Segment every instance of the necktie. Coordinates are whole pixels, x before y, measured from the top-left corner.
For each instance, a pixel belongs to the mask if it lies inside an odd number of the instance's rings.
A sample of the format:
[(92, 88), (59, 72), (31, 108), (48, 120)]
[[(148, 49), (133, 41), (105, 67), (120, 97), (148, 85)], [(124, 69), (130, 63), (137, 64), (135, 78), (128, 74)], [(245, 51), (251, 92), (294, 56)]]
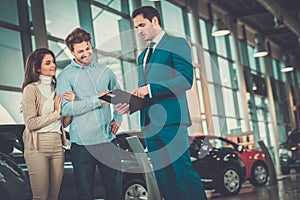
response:
[(149, 47), (147, 48), (149, 48), (147, 57), (145, 65), (147, 65), (147, 64), (149, 61), (153, 51), (153, 47), (155, 44), (155, 42), (150, 42)]

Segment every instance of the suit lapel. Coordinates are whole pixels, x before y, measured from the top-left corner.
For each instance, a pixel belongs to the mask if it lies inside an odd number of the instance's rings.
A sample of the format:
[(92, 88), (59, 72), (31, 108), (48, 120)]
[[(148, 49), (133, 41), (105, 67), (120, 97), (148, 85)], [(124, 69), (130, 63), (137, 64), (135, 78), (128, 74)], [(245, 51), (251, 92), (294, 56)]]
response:
[(147, 48), (146, 49), (142, 51), (142, 52), (138, 58), (138, 73), (139, 81), (139, 85), (143, 85), (145, 81), (145, 73), (143, 67), (143, 62), (144, 58)]
[(169, 36), (168, 36), (166, 32), (160, 41), (157, 45), (150, 59), (148, 64), (149, 66), (147, 67), (145, 72), (145, 76), (147, 76), (147, 72), (148, 73), (150, 68), (151, 68), (152, 63), (156, 63), (154, 62), (156, 58), (159, 54), (160, 51), (166, 48), (164, 47), (167, 41)]

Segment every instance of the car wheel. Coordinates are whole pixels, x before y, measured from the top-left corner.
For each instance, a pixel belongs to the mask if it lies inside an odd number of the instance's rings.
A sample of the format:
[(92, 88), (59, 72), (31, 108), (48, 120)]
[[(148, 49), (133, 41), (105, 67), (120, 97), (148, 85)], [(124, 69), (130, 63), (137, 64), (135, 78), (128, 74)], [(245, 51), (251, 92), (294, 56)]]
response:
[(281, 167), (282, 174), (284, 175), (288, 175), (290, 172), (290, 171), (289, 167)]
[(223, 172), (221, 175), (221, 181), (219, 181), (219, 183), (216, 189), (223, 196), (232, 196), (236, 194), (240, 191), (242, 183), (242, 179), (240, 174), (238, 170), (234, 167), (227, 167)]
[(130, 177), (127, 179), (129, 179), (124, 185), (123, 191), (124, 200), (130, 200), (134, 199), (139, 200), (147, 200), (148, 198), (148, 194), (145, 182), (138, 177), (133, 177), (135, 178)]
[(13, 199), (21, 199), (19, 200), (31, 199), (31, 191), (29, 181), (26, 175), (22, 170), (14, 161), (11, 157), (5, 154), (1, 153), (0, 154), (0, 192), (1, 190), (0, 200)]
[(268, 169), (266, 164), (262, 162), (256, 162), (253, 166), (251, 172), (250, 182), (255, 186), (261, 186), (265, 185), (268, 179)]

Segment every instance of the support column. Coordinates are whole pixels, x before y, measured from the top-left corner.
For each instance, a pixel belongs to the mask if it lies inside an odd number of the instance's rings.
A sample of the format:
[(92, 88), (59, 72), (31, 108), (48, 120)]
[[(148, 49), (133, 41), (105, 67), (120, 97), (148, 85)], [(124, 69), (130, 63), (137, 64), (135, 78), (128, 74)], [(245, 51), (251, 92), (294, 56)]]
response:
[(191, 12), (193, 17), (193, 21), (194, 23), (192, 27), (196, 28), (195, 29), (195, 39), (198, 44), (195, 46), (197, 53), (198, 59), (198, 63), (200, 70), (200, 78), (201, 84), (202, 94), (198, 94), (203, 96), (204, 110), (206, 117), (206, 122), (208, 129), (208, 134), (214, 134), (214, 130), (212, 124), (212, 113), (210, 103), (209, 94), (206, 77), (206, 72), (204, 64), (204, 54), (202, 46), (202, 41), (200, 31), (200, 26), (198, 20), (199, 19), (198, 12), (198, 1), (196, 0), (187, 1), (189, 2), (189, 7), (191, 8)]
[(266, 81), (268, 97), (270, 113), (272, 122), (273, 134), (270, 135), (272, 135), (274, 140), (273, 139), (274, 152), (275, 166), (277, 173), (278, 174), (282, 173), (281, 172), (279, 157), (279, 146), (278, 131), (276, 115), (275, 104), (273, 96), (272, 86), (271, 84), (269, 68), (268, 67), (271, 62), (270, 59), (271, 59), (270, 56), (268, 56), (264, 58), (264, 63), (266, 75), (265, 79)]
[(27, 2), (26, 0), (20, 0), (16, 2), (18, 3), (17, 4), (19, 16), (19, 21), (21, 28), (21, 33), (20, 31), (21, 37), (22, 51), (24, 66), (25, 67), (26, 60), (27, 56), (31, 53), (32, 49), (31, 37), (30, 28), (31, 25), (29, 20), (29, 16)]
[(48, 40), (45, 22), (45, 16), (44, 11), (43, 0), (31, 0), (32, 13), (32, 17), (33, 29), (35, 37), (36, 48), (39, 48), (43, 47), (48, 48)]

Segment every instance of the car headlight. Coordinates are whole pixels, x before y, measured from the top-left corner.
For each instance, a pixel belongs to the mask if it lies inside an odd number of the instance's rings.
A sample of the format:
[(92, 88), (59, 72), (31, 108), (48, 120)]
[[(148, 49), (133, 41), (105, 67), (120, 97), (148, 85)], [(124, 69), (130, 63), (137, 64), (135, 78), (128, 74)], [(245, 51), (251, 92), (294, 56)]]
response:
[(288, 155), (288, 157), (292, 157), (292, 151), (291, 151), (287, 149), (279, 149), (279, 154), (282, 155)]

